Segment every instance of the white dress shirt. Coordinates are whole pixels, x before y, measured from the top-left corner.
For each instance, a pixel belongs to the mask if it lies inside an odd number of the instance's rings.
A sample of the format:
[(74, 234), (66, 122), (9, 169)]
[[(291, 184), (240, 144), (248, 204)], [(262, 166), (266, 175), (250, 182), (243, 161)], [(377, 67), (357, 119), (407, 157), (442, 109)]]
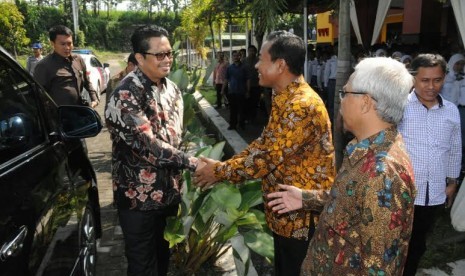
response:
[(337, 57), (338, 56), (334, 55), (326, 62), (324, 74), (324, 86), (327, 87), (329, 79), (336, 79), (337, 67)]

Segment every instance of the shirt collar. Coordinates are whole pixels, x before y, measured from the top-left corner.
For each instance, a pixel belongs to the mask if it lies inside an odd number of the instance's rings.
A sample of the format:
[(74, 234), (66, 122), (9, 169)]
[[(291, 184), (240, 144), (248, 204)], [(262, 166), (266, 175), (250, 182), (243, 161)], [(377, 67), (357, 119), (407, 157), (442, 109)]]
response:
[(396, 137), (398, 132), (396, 126), (392, 126), (377, 133), (363, 140), (358, 142), (354, 138), (346, 147), (346, 153), (348, 157), (349, 161), (352, 166), (367, 155), (367, 152), (383, 145), (387, 142), (390, 142), (394, 139), (390, 137)]
[[(148, 91), (152, 90), (153, 85), (154, 86), (157, 87), (158, 84), (154, 82), (139, 69), (138, 66), (134, 72), (136, 76), (137, 75), (143, 85), (145, 90)], [(166, 86), (166, 78), (162, 78), (160, 81), (163, 86)]]
[(275, 95), (278, 95), (282, 94), (286, 92), (293, 91), (297, 88), (304, 83), (306, 83), (305, 79), (304, 79), (303, 75), (300, 75), (289, 84), (288, 85), (284, 90), (280, 91), (273, 91), (274, 96)]
[(76, 58), (72, 55), (70, 55), (70, 56), (66, 58), (62, 56), (55, 52), (53, 52), (52, 55), (53, 58), (56, 59), (67, 62), (71, 62)]
[[(409, 96), (409, 102), (415, 102), (419, 104), (423, 105), (418, 98), (416, 92), (415, 94), (415, 89), (413, 89)], [(438, 108), (442, 108), (444, 105), (442, 96), (439, 93), (437, 96), (438, 104)]]

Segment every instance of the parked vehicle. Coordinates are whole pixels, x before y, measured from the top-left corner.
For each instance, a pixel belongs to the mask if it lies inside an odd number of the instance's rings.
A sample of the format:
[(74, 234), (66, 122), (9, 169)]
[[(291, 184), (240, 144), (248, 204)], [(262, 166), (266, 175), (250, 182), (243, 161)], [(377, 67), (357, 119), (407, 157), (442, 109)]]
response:
[[(101, 94), (106, 92), (110, 78), (110, 71), (108, 63), (101, 63), (97, 57), (93, 54), (91, 50), (83, 49), (79, 49), (71, 51), (74, 53), (80, 54), (84, 60), (86, 65), (87, 71), (86, 73), (89, 77), (90, 81), (92, 85), (96, 91), (99, 98)], [(83, 90), (83, 95), (88, 98), (88, 93)]]
[(96, 175), (89, 160), (81, 139), (97, 135), (102, 127), (99, 115), (92, 108), (81, 106), (57, 106), (44, 90), (4, 49), (0, 46), (0, 276), (39, 275), (95, 275), (97, 248), (96, 240), (101, 236), (101, 224)]

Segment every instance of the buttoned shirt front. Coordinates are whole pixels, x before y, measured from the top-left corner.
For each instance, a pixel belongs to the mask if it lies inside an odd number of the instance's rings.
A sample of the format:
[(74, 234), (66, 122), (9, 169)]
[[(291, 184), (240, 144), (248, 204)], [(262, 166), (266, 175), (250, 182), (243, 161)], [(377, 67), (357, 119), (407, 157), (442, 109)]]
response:
[(113, 142), (112, 149), (112, 171), (114, 198), (118, 208), (125, 209), (148, 210), (162, 210), (179, 203), (180, 199), (181, 169), (196, 170), (197, 158), (190, 157), (178, 148), (181, 142), (183, 115), (183, 102), (181, 92), (173, 82), (165, 78), (158, 84), (153, 83), (139, 68), (128, 74), (110, 96), (105, 112), (105, 118)]
[[(321, 214), (319, 223), (310, 244), (301, 272), (304, 275), (401, 275), (404, 262), (406, 258), (413, 220), (415, 188), (413, 182), (414, 178), (412, 166), (401, 136), (393, 126), (361, 141), (354, 140), (349, 143), (345, 150), (343, 163), (335, 182), (330, 192), (330, 197)], [(304, 207), (313, 205), (306, 202), (304, 197)]]
[(215, 84), (222, 84), (225, 82), (226, 76), (226, 71), (229, 65), (229, 64), (227, 61), (223, 60), (223, 61), (218, 63), (215, 67), (214, 72), (214, 78)]
[(455, 105), (438, 95), (438, 104), (429, 109), (421, 103), (416, 95), (415, 90), (408, 95), (408, 103), (405, 109), (403, 118), (397, 129), (402, 133), (409, 154), (413, 164), (415, 177), (415, 183), (417, 190), (417, 196), (414, 205), (431, 206), (443, 204), (446, 199), (445, 189), (446, 189), (446, 177), (456, 178), (459, 176), (461, 163), (461, 142), (460, 119), (458, 110)]
[[(216, 164), (215, 175), (221, 180), (228, 180), (235, 183), (250, 179), (262, 178), (262, 188), (264, 195), (264, 201), (267, 202), (266, 194), (280, 190), (278, 184), (292, 185), (304, 189), (328, 190), (334, 179), (335, 172), (334, 165), (334, 149), (332, 143), (331, 127), (327, 111), (321, 98), (311, 89), (302, 75), (282, 91), (274, 91), (270, 120), (259, 138), (254, 141), (244, 150), (227, 161)], [(311, 220), (311, 213), (306, 210), (299, 210), (281, 215), (274, 213), (265, 203), (265, 214), (268, 225), (272, 231), (279, 235), (303, 240), (307, 239)], [(315, 215), (314, 220), (318, 220)]]
[(33, 74), (35, 78), (46, 90), (57, 104), (58, 105), (81, 105), (81, 93), (85, 87), (92, 101), (96, 101), (97, 97), (96, 92), (91, 83), (86, 73), (86, 66), (84, 61), (81, 56), (74, 54), (67, 58), (65, 58), (54, 52), (54, 53), (48, 55), (37, 64)]
[(325, 65), (324, 72), (324, 76), (323, 78), (325, 87), (328, 86), (328, 81), (331, 79), (336, 79), (337, 67), (337, 57), (338, 56), (334, 55), (329, 59), (328, 59)]

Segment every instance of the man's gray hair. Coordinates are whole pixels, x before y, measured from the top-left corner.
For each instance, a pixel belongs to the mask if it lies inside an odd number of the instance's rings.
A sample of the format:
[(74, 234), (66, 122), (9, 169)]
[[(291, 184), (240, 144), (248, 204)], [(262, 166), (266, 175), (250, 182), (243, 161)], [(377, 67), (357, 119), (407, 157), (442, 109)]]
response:
[(353, 91), (365, 92), (372, 96), (376, 101), (376, 105), (377, 113), (383, 121), (395, 124), (398, 124), (402, 118), (407, 101), (408, 95), (412, 89), (414, 82), (413, 76), (409, 73), (404, 64), (391, 58), (382, 57), (364, 58), (355, 68), (355, 71), (352, 76), (351, 85)]

